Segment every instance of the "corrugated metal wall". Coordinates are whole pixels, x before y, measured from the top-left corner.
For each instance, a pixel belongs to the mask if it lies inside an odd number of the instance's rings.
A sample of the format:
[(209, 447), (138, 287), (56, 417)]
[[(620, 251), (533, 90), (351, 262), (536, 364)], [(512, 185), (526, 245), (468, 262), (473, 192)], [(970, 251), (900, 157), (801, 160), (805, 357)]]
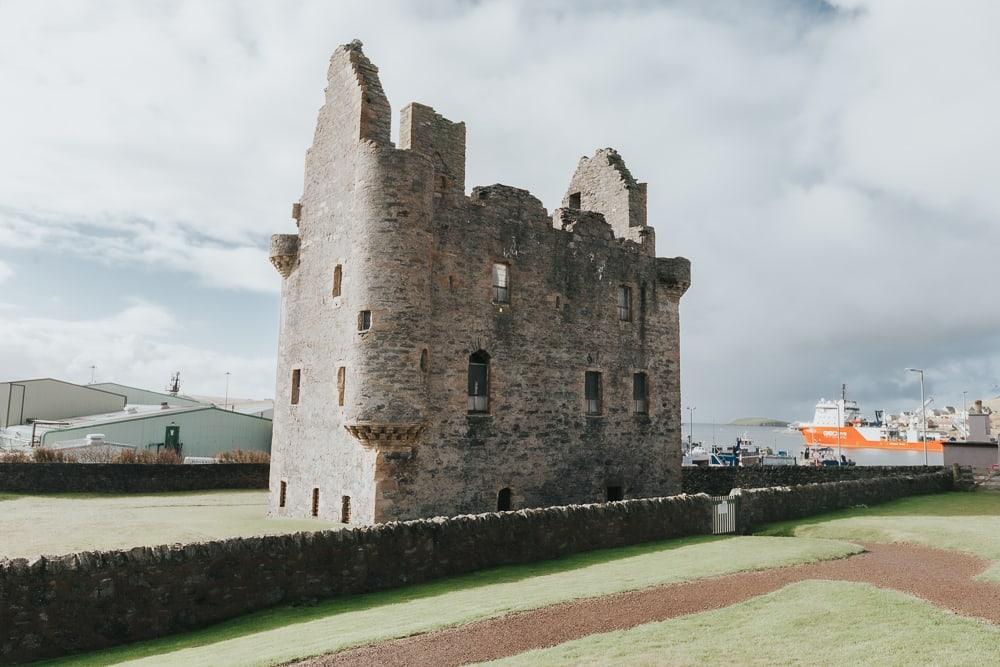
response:
[(39, 379), (6, 384), (15, 386), (24, 385), (24, 393), (20, 418), (12, 405), (8, 414), (9, 426), (24, 423), (29, 419), (40, 419), (55, 420), (81, 416), (115, 412), (123, 409), (125, 404), (125, 396), (51, 379)]
[(213, 456), (224, 451), (236, 449), (270, 451), (272, 424), (270, 420), (212, 408), (196, 408), (188, 411), (159, 414), (139, 415), (132, 419), (48, 432), (43, 436), (43, 446), (61, 441), (82, 439), (89, 433), (101, 433), (111, 442), (134, 445), (146, 449), (150, 444), (163, 443), (166, 426), (176, 424), (180, 426), (180, 439), (183, 445), (182, 454), (186, 456)]
[(172, 405), (189, 406), (206, 405), (199, 401), (181, 396), (171, 396), (165, 393), (141, 389), (115, 383), (109, 382), (105, 383), (96, 383), (88, 386), (126, 396), (128, 405), (157, 405), (165, 401)]

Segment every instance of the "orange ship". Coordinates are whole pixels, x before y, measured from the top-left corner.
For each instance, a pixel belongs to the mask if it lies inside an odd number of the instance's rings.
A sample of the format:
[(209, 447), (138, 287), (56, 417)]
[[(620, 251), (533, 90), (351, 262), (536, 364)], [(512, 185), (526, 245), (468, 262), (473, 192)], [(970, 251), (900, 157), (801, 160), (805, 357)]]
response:
[(876, 412), (876, 420), (872, 422), (862, 419), (857, 402), (842, 400), (834, 401), (822, 400), (817, 404), (813, 423), (800, 423), (795, 427), (801, 432), (805, 444), (810, 447), (824, 447), (863, 448), (908, 451), (923, 451), (932, 452), (943, 452), (943, 441), (936, 439), (927, 439), (926, 443), (921, 441), (918, 431), (913, 427), (904, 433), (883, 423), (880, 412)]

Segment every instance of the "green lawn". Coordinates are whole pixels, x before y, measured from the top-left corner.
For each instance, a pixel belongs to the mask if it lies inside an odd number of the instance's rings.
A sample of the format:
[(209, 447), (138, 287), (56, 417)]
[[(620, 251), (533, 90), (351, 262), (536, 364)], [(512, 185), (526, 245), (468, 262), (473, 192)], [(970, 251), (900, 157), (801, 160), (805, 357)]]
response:
[(918, 598), (864, 584), (826, 581), (805, 581), (729, 607), (640, 626), (629, 630), (594, 635), (546, 649), (529, 652), (489, 664), (498, 665), (778, 665), (970, 665), (1000, 664), (1000, 630), (986, 623), (948, 613)]
[(84, 550), (106, 550), (257, 535), (276, 534), (333, 528), (342, 524), (316, 520), (266, 519), (267, 491), (215, 491), (206, 492), (112, 495), (94, 494), (16, 495), (6, 496), (0, 516), (0, 558), (32, 557), (42, 554), (58, 555)]
[(205, 666), (274, 664), (392, 638), (401, 637), (579, 598), (599, 596), (657, 585), (736, 572), (842, 557), (861, 551), (856, 545), (826, 540), (755, 537), (716, 538), (702, 537), (576, 555), (558, 560), (495, 569), (396, 590), (332, 600), (310, 607), (287, 607), (254, 614), (198, 631), (79, 657), (60, 664), (102, 665), (134, 660), (131, 664)]
[(816, 537), (877, 542), (907, 542), (975, 554), (994, 561), (994, 565), (980, 576), (985, 579), (1000, 581), (1000, 493), (983, 491), (972, 493), (953, 493), (905, 498), (878, 506), (850, 510), (771, 525), (760, 531), (760, 535), (780, 535), (800, 537)]

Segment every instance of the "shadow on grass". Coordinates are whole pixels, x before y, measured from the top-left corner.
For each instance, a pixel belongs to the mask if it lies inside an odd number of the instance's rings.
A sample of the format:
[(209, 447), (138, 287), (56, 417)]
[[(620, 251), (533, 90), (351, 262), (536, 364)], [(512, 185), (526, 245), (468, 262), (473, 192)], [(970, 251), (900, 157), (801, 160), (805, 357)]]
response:
[(1000, 493), (984, 492), (949, 492), (949, 493), (909, 497), (870, 507), (864, 506), (808, 517), (770, 524), (753, 533), (759, 536), (772, 536), (793, 537), (797, 528), (836, 520), (863, 517), (928, 516), (1000, 516)]
[(673, 550), (687, 546), (717, 541), (731, 537), (707, 535), (673, 539), (639, 545), (592, 551), (541, 562), (504, 566), (390, 590), (332, 598), (309, 605), (282, 606), (242, 616), (197, 630), (80, 655), (43, 662), (47, 665), (105, 665), (114, 662), (144, 658), (188, 648), (193, 648), (273, 629), (349, 612), (354, 612), (491, 585), (511, 583), (540, 576), (560, 573), (656, 552)]

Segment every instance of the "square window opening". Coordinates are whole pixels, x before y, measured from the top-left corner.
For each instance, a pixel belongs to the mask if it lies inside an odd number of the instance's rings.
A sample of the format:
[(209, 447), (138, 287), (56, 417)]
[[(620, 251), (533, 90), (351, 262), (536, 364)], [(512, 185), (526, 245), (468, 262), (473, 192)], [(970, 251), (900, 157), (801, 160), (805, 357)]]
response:
[(586, 415), (601, 415), (601, 373), (594, 371), (586, 371), (585, 376), (585, 391)]
[(301, 369), (292, 369), (291, 388), (291, 397), (290, 402), (293, 406), (299, 403), (300, 395), (300, 391)]
[(571, 193), (568, 198), (568, 208), (573, 209), (579, 210), (581, 207), (581, 195), (580, 191), (575, 193)]
[(470, 355), (468, 371), (468, 401), (467, 408), (469, 413), (489, 413), (489, 404), (490, 358), (485, 352), (480, 351)]
[(346, 368), (342, 366), (338, 368), (337, 375), (337, 384), (338, 406), (344, 406), (345, 402), (346, 376)]
[(648, 379), (646, 372), (633, 373), (633, 390), (634, 414), (648, 414), (649, 408)]
[(370, 310), (363, 310), (359, 312), (358, 321), (358, 332), (365, 332), (371, 330), (372, 320), (372, 314)]
[(341, 296), (342, 280), (342, 265), (337, 265), (334, 270), (332, 293), (333, 298)]
[(618, 296), (618, 303), (619, 321), (628, 322), (632, 321), (632, 299), (631, 288), (628, 286), (620, 286)]
[(341, 523), (348, 524), (351, 522), (351, 496), (342, 496), (341, 509)]
[(492, 271), (492, 292), (493, 302), (499, 304), (504, 304), (509, 303), (509, 265), (502, 263), (494, 263)]
[(606, 487), (606, 502), (615, 502), (624, 500), (623, 486), (609, 486)]

